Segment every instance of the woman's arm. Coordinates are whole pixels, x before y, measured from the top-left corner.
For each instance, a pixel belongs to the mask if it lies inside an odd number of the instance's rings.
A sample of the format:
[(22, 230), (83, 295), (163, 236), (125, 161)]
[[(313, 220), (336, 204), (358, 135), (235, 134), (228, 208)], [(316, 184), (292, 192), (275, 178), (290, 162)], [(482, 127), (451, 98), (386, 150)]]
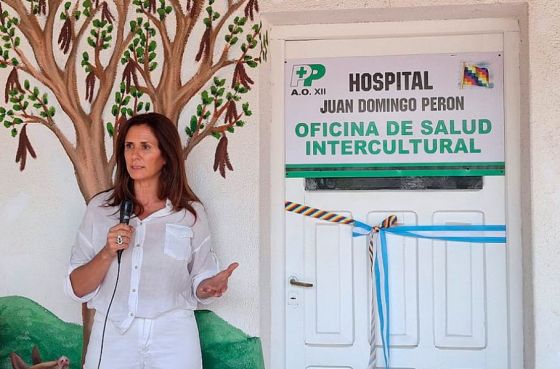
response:
[[(117, 254), (117, 250), (123, 250), (127, 249), (132, 238), (133, 230), (131, 226), (124, 224), (118, 224), (110, 229), (107, 235), (107, 240), (105, 245), (90, 261), (74, 270), (70, 274), (70, 281), (75, 295), (80, 298), (94, 291), (102, 282), (113, 260)], [(122, 244), (117, 244), (117, 236), (122, 236)]]
[(91, 261), (79, 267), (71, 272), (70, 279), (74, 293), (78, 297), (82, 297), (94, 291), (102, 282), (106, 274), (113, 259), (104, 247)]

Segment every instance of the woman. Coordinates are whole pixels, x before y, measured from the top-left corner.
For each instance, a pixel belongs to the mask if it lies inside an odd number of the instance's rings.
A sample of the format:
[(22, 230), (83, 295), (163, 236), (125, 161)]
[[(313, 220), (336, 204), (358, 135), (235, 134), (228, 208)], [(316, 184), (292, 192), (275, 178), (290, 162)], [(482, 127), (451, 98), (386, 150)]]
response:
[[(221, 296), (227, 288), (228, 279), (238, 264), (234, 263), (220, 273), (211, 248), (209, 229), (205, 211), (187, 185), (180, 141), (176, 128), (168, 118), (155, 112), (132, 117), (120, 127), (116, 145), (117, 168), (114, 189), (95, 196), (89, 203), (72, 250), (67, 287), (70, 296), (96, 310), (84, 367), (88, 369), (101, 368), (121, 369), (128, 368), (197, 369), (202, 367), (199, 339), (193, 311), (198, 302), (206, 303), (210, 298)], [(119, 206), (124, 199), (131, 199), (134, 213), (129, 225), (119, 224)], [(116, 254), (122, 249), (122, 260), (119, 266)], [(104, 323), (110, 303), (111, 307), (105, 329)], [(112, 300), (117, 278), (118, 284)]]

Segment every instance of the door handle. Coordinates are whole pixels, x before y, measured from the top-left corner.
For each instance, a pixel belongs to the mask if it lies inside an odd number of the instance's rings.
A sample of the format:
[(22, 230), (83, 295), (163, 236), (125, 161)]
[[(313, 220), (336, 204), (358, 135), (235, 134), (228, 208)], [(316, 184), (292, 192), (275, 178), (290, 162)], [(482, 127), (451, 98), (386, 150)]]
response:
[(289, 282), (292, 286), (304, 287), (308, 288), (313, 287), (313, 283), (304, 282), (298, 281), (298, 279), (294, 277), (290, 277)]

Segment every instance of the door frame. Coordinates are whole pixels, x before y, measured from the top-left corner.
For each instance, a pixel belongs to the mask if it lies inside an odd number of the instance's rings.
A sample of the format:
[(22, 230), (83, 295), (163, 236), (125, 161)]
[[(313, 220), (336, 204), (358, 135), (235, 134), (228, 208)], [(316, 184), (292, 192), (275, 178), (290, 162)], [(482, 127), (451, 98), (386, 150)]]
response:
[(268, 369), (285, 369), (285, 355), (286, 323), (285, 319), (287, 282), (285, 276), (285, 213), (283, 205), (285, 192), (284, 175), (284, 73), (285, 43), (291, 41), (426, 36), (499, 33), (503, 35), (504, 49), (504, 106), (505, 135), (506, 181), (506, 223), (508, 227), (507, 269), (508, 287), (509, 369), (523, 369), (523, 298), (521, 178), (521, 155), (520, 28), (517, 18), (482, 18), (478, 19), (433, 20), (420, 21), (328, 24), (284, 25), (270, 26), (270, 69), (261, 73), (260, 108), (270, 107), (270, 111), (260, 116), (269, 118), (270, 124), (261, 130), (261, 153), (263, 153), (262, 166), (270, 169), (265, 181), (266, 187), (261, 187), (264, 219), (268, 218), (261, 227), (262, 240), (270, 246), (261, 255), (261, 272), (262, 336)]

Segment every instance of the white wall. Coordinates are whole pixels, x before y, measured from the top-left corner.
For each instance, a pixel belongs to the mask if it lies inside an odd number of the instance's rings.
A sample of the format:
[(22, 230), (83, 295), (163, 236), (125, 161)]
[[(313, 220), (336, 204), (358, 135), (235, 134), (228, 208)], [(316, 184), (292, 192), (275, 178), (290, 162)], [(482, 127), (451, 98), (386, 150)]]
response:
[[(261, 2), (262, 14), (274, 30), (274, 25), (346, 23), (394, 21), (430, 19), (466, 19), (470, 18), (507, 17), (519, 20), (521, 31), (521, 104), (523, 172), (522, 193), (523, 197), (524, 283), (524, 309), (525, 369), (557, 369), (560, 362), (560, 342), (557, 337), (560, 327), (560, 252), (557, 246), (559, 233), (556, 226), (560, 220), (560, 213), (556, 211), (560, 201), (560, 191), (556, 189), (560, 165), (560, 147), (557, 143), (560, 132), (557, 119), (560, 108), (560, 93), (557, 86), (560, 82), (560, 0), (532, 0), (528, 1), (502, 0), (333, 0), (270, 0)], [(262, 323), (261, 332), (264, 342), (268, 344), (269, 330), (270, 306), (264, 298), (261, 302)], [(262, 187), (261, 202), (266, 201), (268, 184)], [(268, 145), (263, 126), (263, 150)], [(264, 160), (260, 175), (265, 176), (267, 167)], [(266, 113), (271, 107), (261, 104), (260, 109)], [(261, 211), (266, 214), (266, 204), (261, 203)], [(266, 296), (266, 288), (261, 288), (262, 296)], [(263, 281), (267, 279), (263, 268)]]

